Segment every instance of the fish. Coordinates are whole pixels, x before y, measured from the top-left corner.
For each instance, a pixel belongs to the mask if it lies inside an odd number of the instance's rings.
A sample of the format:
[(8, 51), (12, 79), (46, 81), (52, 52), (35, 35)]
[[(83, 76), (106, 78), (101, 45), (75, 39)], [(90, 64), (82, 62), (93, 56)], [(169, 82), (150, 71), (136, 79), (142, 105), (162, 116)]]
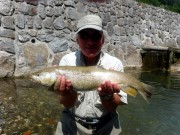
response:
[(120, 86), (122, 91), (123, 91), (129, 95), (135, 97), (139, 93), (147, 102), (149, 97), (150, 98), (152, 94), (151, 90), (153, 87), (140, 81), (131, 75), (127, 73), (113, 70), (108, 70), (100, 67), (94, 66), (56, 66), (54, 67), (50, 67), (43, 69), (42, 69), (31, 74), (30, 77), (33, 82), (36, 82), (46, 86), (53, 86), (55, 83), (59, 75), (64, 76), (71, 81), (74, 90), (79, 91), (88, 91), (97, 89), (101, 84), (104, 81), (111, 81), (112, 83), (116, 83)]

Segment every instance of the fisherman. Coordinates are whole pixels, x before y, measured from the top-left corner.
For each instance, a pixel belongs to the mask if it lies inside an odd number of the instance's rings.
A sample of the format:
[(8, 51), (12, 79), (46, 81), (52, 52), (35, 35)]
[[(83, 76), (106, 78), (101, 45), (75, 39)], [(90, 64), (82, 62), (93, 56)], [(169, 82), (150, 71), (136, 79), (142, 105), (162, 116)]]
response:
[[(57, 90), (60, 94), (60, 103), (64, 105), (65, 108), (62, 113), (61, 117), (61, 121), (58, 123), (55, 135), (102, 135), (117, 135), (121, 133), (121, 128), (118, 114), (115, 109), (120, 105), (127, 104), (127, 94), (123, 92), (118, 84), (105, 80), (96, 90), (92, 91), (77, 92), (73, 90), (72, 82), (64, 76), (59, 76), (56, 82), (56, 86), (58, 84)], [(71, 53), (64, 56), (60, 61), (59, 66), (93, 66), (102, 67), (106, 69), (119, 71), (123, 73), (123, 67), (122, 62), (118, 59), (108, 54), (103, 52), (101, 49), (104, 43), (105, 37), (103, 31), (102, 25), (102, 21), (100, 17), (96, 15), (91, 14), (85, 16), (78, 21), (77, 26), (76, 41), (79, 46), (80, 50)], [(78, 81), (83, 81), (80, 77)]]

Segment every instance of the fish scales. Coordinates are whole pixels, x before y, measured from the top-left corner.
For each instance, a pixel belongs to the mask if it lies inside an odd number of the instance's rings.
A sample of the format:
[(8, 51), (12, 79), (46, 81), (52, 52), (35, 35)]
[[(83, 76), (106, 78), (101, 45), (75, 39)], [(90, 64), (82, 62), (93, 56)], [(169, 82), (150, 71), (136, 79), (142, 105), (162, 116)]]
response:
[(114, 83), (118, 83), (121, 87), (123, 91), (127, 93), (127, 94), (135, 97), (138, 91), (146, 101), (151, 95), (151, 91), (152, 87), (139, 81), (139, 80), (132, 76), (126, 73), (121, 72), (112, 70), (107, 70), (102, 68), (94, 67), (90, 67), (68, 66), (58, 66), (56, 67), (51, 67), (38, 71), (31, 75), (31, 79), (44, 85), (50, 86), (54, 84), (56, 81), (58, 76), (61, 75), (66, 76), (72, 83), (74, 89), (78, 91), (85, 91), (94, 90), (104, 81), (110, 81)]

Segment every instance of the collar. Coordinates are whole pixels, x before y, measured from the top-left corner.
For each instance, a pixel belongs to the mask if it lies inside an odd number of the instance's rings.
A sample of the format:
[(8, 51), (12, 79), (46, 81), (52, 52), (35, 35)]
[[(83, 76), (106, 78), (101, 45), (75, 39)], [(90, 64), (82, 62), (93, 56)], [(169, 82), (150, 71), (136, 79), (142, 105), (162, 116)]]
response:
[[(86, 66), (86, 61), (85, 63), (84, 57), (81, 51), (79, 51), (79, 56), (80, 66)], [(104, 51), (103, 53), (101, 50), (99, 59), (96, 65), (100, 66), (101, 65), (101, 61), (104, 55)]]

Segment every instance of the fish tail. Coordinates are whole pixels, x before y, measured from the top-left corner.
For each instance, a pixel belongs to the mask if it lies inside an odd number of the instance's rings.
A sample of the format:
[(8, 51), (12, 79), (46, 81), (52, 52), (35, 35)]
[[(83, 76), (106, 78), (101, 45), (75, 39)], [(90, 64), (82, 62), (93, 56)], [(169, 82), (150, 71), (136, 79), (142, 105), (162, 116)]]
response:
[(139, 92), (143, 97), (147, 102), (149, 97), (150, 99), (152, 95), (152, 91), (153, 87), (147, 84), (143, 83), (142, 84), (144, 88), (144, 91), (139, 91)]

